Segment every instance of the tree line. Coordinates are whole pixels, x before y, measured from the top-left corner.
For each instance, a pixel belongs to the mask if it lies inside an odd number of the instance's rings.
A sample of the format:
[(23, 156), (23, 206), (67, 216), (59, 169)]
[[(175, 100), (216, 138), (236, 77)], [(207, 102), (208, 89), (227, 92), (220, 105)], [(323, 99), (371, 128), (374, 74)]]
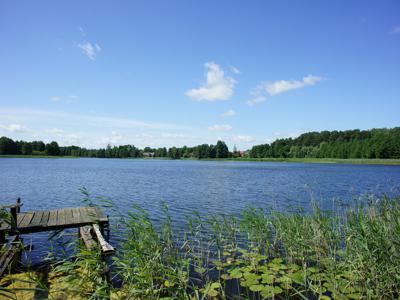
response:
[(214, 145), (203, 144), (193, 147), (172, 147), (167, 149), (166, 147), (155, 148), (147, 147), (140, 149), (133, 145), (107, 146), (106, 148), (94, 149), (88, 149), (77, 146), (59, 146), (57, 142), (53, 141), (47, 144), (42, 141), (35, 141), (31, 142), (21, 141), (15, 141), (7, 137), (0, 137), (0, 155), (38, 155), (61, 156), (91, 157), (106, 158), (133, 158), (152, 157), (177, 159), (184, 158), (195, 158), (199, 159), (212, 158), (229, 158), (238, 154), (237, 152), (231, 153), (224, 141), (219, 141)]
[(310, 132), (302, 134), (296, 138), (277, 139), (273, 143), (253, 146), (249, 152), (249, 156), (253, 158), (340, 158), (344, 159), (351, 158), (364, 158), (371, 159), (375, 158), (384, 159), (393, 159), (400, 158), (400, 127), (389, 129), (355, 130)]
[[(355, 130), (310, 132), (302, 134), (296, 138), (278, 139), (271, 143), (253, 146), (246, 155), (252, 158), (364, 158), (394, 159), (400, 158), (400, 126), (390, 129)], [(88, 149), (77, 146), (59, 146), (57, 142), (45, 143), (41, 141), (28, 142), (24, 141), (15, 141), (6, 137), (0, 137), (0, 155), (39, 155), (114, 158), (138, 158), (147, 157), (170, 158), (174, 159), (187, 158), (205, 159), (210, 158), (234, 158), (240, 156), (235, 146), (231, 153), (224, 141), (219, 141), (214, 145), (204, 144), (192, 147), (165, 147), (155, 148), (147, 147), (140, 149), (132, 145), (109, 146), (98, 149)]]

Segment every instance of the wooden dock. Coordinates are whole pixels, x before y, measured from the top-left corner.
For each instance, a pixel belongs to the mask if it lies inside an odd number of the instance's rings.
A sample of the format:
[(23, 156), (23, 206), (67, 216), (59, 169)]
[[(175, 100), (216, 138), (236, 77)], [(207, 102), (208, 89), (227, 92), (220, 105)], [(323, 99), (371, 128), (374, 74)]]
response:
[(88, 225), (97, 224), (101, 227), (107, 226), (109, 222), (107, 217), (99, 207), (79, 207), (77, 208), (64, 208), (55, 210), (47, 211), (17, 212), (16, 217), (16, 226), (15, 228), (10, 224), (3, 222), (0, 227), (0, 235), (3, 233), (8, 233), (9, 235), (24, 234), (47, 231), (60, 230), (70, 228), (75, 228)]
[[(106, 230), (108, 240), (109, 236), (109, 220), (100, 207), (95, 206), (91, 206), (72, 208), (64, 208), (47, 211), (35, 211), (21, 212), (22, 203), (19, 197), (16, 203), (0, 207), (3, 210), (9, 209), (8, 217), (3, 216), (0, 220), (0, 278), (11, 266), (11, 264), (23, 249), (22, 239), (18, 236), (26, 234), (49, 231), (57, 231), (70, 228), (79, 228), (80, 237), (88, 248), (93, 248), (93, 245), (99, 244), (102, 255), (104, 258), (115, 253), (114, 247), (109, 244), (103, 236)], [(16, 236), (7, 243), (6, 236)], [(109, 278), (109, 269), (107, 272)]]

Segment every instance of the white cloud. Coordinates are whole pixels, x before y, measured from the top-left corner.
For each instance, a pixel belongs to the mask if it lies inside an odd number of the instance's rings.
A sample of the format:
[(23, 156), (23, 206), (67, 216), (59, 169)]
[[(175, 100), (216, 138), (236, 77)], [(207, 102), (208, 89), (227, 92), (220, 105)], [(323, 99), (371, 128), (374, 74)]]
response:
[(227, 124), (219, 125), (220, 124), (216, 124), (207, 128), (209, 129), (207, 130), (212, 131), (226, 131), (224, 132), (232, 130), (232, 126)]
[(243, 135), (240, 135), (233, 137), (233, 140), (238, 143), (250, 143), (256, 141), (254, 140), (256, 139), (251, 136)]
[(233, 66), (230, 66), (230, 68), (231, 72), (237, 75), (240, 75), (241, 73), (241, 71), (237, 68)]
[(230, 117), (236, 115), (236, 112), (232, 109), (230, 109), (228, 110), (222, 114), (222, 117)]
[(110, 136), (102, 139), (102, 143), (105, 144), (115, 145), (119, 143), (122, 139), (122, 136), (115, 131), (112, 131)]
[(17, 133), (25, 133), (29, 131), (29, 129), (25, 127), (20, 124), (13, 123), (15, 124), (4, 125), (0, 125), (0, 128), (2, 128), (10, 132)]
[(254, 89), (250, 93), (255, 97), (245, 102), (247, 105), (252, 106), (259, 104), (266, 101), (268, 96), (275, 96), (282, 93), (292, 90), (314, 85), (320, 81), (324, 79), (324, 78), (317, 76), (309, 75), (302, 78), (302, 80), (290, 80), (292, 81), (285, 80), (281, 80), (273, 82), (266, 81), (261, 83)]
[(55, 134), (62, 134), (64, 131), (60, 129), (56, 128), (52, 128), (44, 130), (48, 133)]
[(266, 101), (266, 97), (262, 96), (257, 96), (259, 97), (256, 97), (252, 99), (246, 101), (246, 104), (250, 106), (254, 106), (264, 102)]
[(69, 98), (73, 100), (77, 100), (79, 97), (76, 95), (69, 95)]
[(389, 33), (392, 34), (400, 34), (400, 26), (397, 26), (393, 28)]
[(219, 65), (213, 62), (209, 62), (204, 65), (207, 69), (206, 78), (206, 83), (202, 86), (196, 89), (192, 89), (187, 91), (185, 95), (196, 100), (201, 101), (211, 101), (227, 100), (233, 95), (236, 82), (233, 78), (225, 76), (224, 72)]
[(302, 80), (293, 80), (289, 81), (285, 80), (281, 80), (273, 82), (264, 82), (257, 88), (261, 90), (260, 91), (264, 90), (271, 96), (277, 95), (286, 92), (290, 90), (302, 88), (308, 86), (312, 86), (323, 79), (324, 78), (316, 76), (310, 75), (307, 76), (303, 77)]
[(50, 101), (57, 102), (61, 100), (61, 97), (58, 96), (54, 96), (50, 98), (52, 100)]
[(89, 59), (94, 60), (96, 60), (97, 55), (101, 52), (101, 48), (100, 47), (97, 43), (93, 45), (92, 43), (86, 41), (80, 44), (78, 44), (78, 46), (82, 51), (82, 53), (86, 55)]

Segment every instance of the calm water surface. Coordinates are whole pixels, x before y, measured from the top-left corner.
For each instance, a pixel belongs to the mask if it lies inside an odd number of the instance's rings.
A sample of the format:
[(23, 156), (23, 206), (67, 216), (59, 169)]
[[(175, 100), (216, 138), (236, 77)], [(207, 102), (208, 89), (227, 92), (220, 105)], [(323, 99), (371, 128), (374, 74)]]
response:
[[(400, 166), (357, 165), (253, 162), (239, 162), (160, 160), (78, 159), (52, 159), (0, 158), (0, 204), (13, 203), (17, 197), (21, 197), (24, 204), (23, 210), (34, 210), (81, 206), (82, 195), (79, 189), (85, 186), (91, 194), (112, 200), (121, 211), (126, 211), (133, 204), (140, 204), (151, 211), (152, 215), (156, 220), (160, 212), (160, 201), (168, 202), (174, 222), (179, 224), (184, 220), (184, 216), (195, 210), (203, 214), (216, 213), (226, 213), (239, 214), (242, 209), (249, 206), (258, 207), (274, 207), (281, 210), (294, 205), (309, 208), (311, 199), (317, 200), (327, 209), (335, 208), (336, 199), (347, 201), (365, 194), (380, 195), (384, 193), (391, 196), (400, 194)], [(36, 251), (44, 251), (46, 242), (42, 234), (35, 238)]]

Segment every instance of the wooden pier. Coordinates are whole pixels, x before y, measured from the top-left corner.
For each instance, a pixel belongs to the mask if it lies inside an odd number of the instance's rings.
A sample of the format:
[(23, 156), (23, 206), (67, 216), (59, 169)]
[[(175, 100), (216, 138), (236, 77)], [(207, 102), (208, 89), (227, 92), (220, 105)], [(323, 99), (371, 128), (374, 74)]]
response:
[[(19, 197), (14, 205), (0, 206), (1, 209), (10, 209), (9, 219), (0, 220), (0, 245), (6, 245), (6, 250), (0, 258), (0, 278), (7, 266), (15, 255), (16, 249), (20, 246), (13, 240), (7, 245), (6, 236), (15, 236), (18, 241), (20, 235), (48, 231), (57, 231), (70, 228), (79, 228), (80, 235), (86, 246), (88, 246), (87, 241), (89, 238), (93, 239), (93, 243), (98, 243), (103, 254), (108, 255), (114, 254), (115, 249), (106, 240), (103, 236), (106, 231), (108, 240), (109, 236), (109, 220), (100, 207), (95, 206), (91, 206), (71, 208), (64, 208), (47, 211), (35, 211), (21, 212), (22, 203)], [(87, 234), (82, 235), (83, 231)]]
[(104, 226), (108, 225), (108, 219), (99, 207), (79, 207), (77, 208), (65, 208), (48, 211), (43, 211), (21, 212), (16, 214), (16, 227), (13, 227), (12, 224), (3, 223), (0, 227), (0, 234), (4, 233), (8, 233), (13, 236), (17, 233), (22, 234), (26, 234), (38, 232), (58, 230), (69, 228), (74, 228), (94, 224), (99, 224), (100, 226)]

